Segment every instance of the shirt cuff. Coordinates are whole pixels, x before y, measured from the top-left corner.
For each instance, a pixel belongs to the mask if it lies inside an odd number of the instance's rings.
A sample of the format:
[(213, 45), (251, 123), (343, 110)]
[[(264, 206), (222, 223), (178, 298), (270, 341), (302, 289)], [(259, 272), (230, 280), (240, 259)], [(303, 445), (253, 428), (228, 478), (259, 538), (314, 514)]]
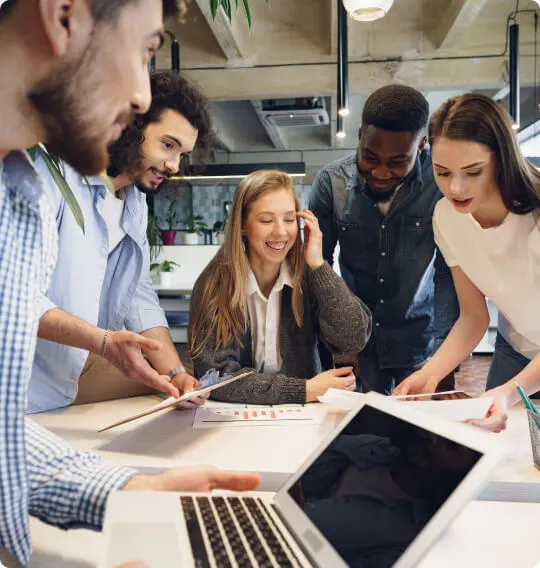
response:
[(135, 333), (140, 333), (144, 331), (158, 327), (163, 327), (168, 329), (169, 327), (164, 311), (160, 308), (144, 309), (146, 308), (137, 308), (134, 313), (127, 317), (126, 316), (125, 325), (126, 329)]
[(94, 530), (101, 530), (103, 522), (107, 500), (110, 494), (115, 491), (122, 489), (131, 478), (139, 473), (135, 470), (130, 468), (118, 466), (103, 462), (99, 467), (95, 467), (90, 470), (82, 487), (79, 505), (75, 515), (74, 524), (69, 527), (73, 528), (78, 525), (82, 527)]

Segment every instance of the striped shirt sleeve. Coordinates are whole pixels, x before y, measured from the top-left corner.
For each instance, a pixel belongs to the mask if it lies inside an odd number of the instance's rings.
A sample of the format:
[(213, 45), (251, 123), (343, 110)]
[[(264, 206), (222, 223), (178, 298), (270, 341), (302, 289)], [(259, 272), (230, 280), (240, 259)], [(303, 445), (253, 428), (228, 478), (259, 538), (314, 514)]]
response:
[(82, 527), (101, 531), (107, 499), (111, 492), (120, 489), (138, 472), (130, 468), (113, 465), (105, 462), (95, 454), (74, 449), (58, 437), (27, 418), (25, 424), (29, 489), (29, 513), (45, 522), (64, 529)]

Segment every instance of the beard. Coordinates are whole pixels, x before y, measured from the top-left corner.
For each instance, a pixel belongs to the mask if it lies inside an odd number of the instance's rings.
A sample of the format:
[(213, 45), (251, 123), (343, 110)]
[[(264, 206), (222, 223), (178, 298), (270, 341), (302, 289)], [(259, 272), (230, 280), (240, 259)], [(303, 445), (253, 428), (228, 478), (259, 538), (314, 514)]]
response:
[(110, 165), (109, 175), (115, 177), (121, 174), (125, 174), (132, 184), (141, 192), (145, 194), (153, 195), (157, 194), (168, 180), (166, 178), (158, 187), (149, 184), (144, 181), (148, 173), (149, 168), (142, 150), (144, 141), (144, 126), (140, 117), (136, 117), (132, 124), (125, 129), (120, 138), (109, 146)]
[(134, 185), (136, 186), (137, 190), (144, 194), (149, 195), (156, 195), (173, 183), (171, 180), (165, 179), (156, 187), (151, 188), (147, 187), (141, 182), (134, 181)]
[(372, 191), (366, 183), (365, 191), (368, 197), (375, 203), (383, 203), (388, 201), (392, 199), (397, 189), (401, 182), (399, 182), (396, 186), (390, 189), (383, 192), (379, 191)]
[[(68, 62), (60, 69), (39, 81), (27, 94), (29, 100), (39, 113), (45, 130), (45, 142), (49, 150), (68, 163), (77, 171), (84, 175), (94, 175), (104, 171), (108, 163), (107, 143), (111, 124), (101, 126), (93, 110), (91, 101), (97, 100), (98, 86), (102, 83), (99, 79), (99, 64), (90, 61), (96, 54), (95, 41), (91, 41), (81, 56), (75, 61)], [(132, 118), (131, 113), (123, 113), (117, 118), (118, 122), (129, 123)]]

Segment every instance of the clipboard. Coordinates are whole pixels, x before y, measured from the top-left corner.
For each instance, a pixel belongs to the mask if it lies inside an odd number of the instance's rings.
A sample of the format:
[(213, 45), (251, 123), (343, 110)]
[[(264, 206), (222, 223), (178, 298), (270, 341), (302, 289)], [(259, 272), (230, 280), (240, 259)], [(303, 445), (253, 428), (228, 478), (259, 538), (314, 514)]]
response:
[(100, 433), (149, 415), (168, 409), (175, 407), (180, 403), (205, 394), (209, 393), (214, 390), (231, 383), (239, 379), (244, 378), (254, 373), (254, 371), (248, 371), (213, 384), (199, 388), (193, 391), (188, 392), (177, 398), (171, 397), (147, 410), (128, 417), (100, 429), (97, 431)]

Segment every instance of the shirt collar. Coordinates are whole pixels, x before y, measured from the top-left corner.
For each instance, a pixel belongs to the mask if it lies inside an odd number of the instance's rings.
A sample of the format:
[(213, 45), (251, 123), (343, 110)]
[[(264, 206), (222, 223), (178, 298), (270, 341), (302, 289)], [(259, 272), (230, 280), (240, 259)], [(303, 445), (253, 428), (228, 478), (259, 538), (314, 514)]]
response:
[[(276, 281), (272, 289), (271, 293), (281, 291), (285, 285), (293, 288), (293, 282), (287, 262), (282, 262), (280, 268), (280, 272)], [(248, 275), (246, 291), (248, 298), (255, 293), (257, 293), (264, 298), (251, 267), (248, 267)]]
[(43, 180), (35, 168), (32, 161), (26, 152), (18, 151), (12, 151), (3, 159), (3, 166), (2, 179), (10, 186), (16, 189), (17, 192), (22, 195), (31, 202), (37, 204), (43, 195)]

